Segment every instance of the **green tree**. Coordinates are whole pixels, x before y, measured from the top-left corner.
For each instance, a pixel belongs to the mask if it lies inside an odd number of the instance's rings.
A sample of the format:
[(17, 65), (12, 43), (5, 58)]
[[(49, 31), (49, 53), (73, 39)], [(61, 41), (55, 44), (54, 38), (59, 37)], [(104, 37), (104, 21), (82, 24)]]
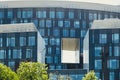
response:
[(99, 79), (95, 76), (95, 72), (93, 71), (91, 71), (85, 75), (85, 78), (84, 76), (82, 80), (97, 80)]
[(19, 68), (17, 69), (17, 73), (20, 79), (21, 80), (48, 80), (48, 78), (47, 69), (45, 64), (42, 64), (38, 62), (21, 62)]
[(8, 67), (7, 66), (0, 63), (0, 80), (19, 80), (19, 79), (16, 73), (14, 72)]

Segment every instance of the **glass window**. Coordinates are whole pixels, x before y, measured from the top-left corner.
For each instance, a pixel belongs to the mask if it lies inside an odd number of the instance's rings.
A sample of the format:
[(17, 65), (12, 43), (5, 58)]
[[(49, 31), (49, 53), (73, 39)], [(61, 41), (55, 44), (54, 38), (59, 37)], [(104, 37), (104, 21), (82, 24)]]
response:
[(33, 17), (33, 13), (32, 10), (26, 9), (28, 10), (23, 10), (22, 13), (22, 17), (25, 18), (32, 18)]
[(45, 36), (45, 30), (43, 29), (39, 29), (39, 31), (41, 35), (41, 36)]
[(55, 42), (56, 40), (56, 45), (60, 45), (60, 40), (61, 39), (57, 38), (56, 38)]
[(99, 37), (99, 43), (104, 43), (102, 44), (107, 43), (107, 34), (100, 34)]
[(71, 37), (75, 37), (75, 30), (70, 30), (70, 35)]
[(17, 18), (21, 18), (21, 10), (18, 10), (17, 13)]
[(36, 13), (36, 17), (39, 18), (46, 18), (46, 11), (42, 10), (41, 11), (37, 11)]
[(66, 20), (64, 22), (64, 26), (66, 27), (70, 27), (70, 21)]
[(98, 78), (99, 80), (100, 78), (100, 73), (99, 72), (95, 72), (95, 74)]
[(5, 59), (6, 57), (6, 50), (0, 50), (0, 59)]
[(72, 18), (74, 18), (74, 12), (73, 11), (69, 11), (69, 16), (70, 20)]
[(0, 37), (0, 47), (4, 46), (3, 45), (3, 39), (4, 38)]
[(63, 31), (63, 36), (66, 37), (69, 35), (69, 31), (65, 29)]
[(114, 77), (114, 72), (110, 72), (109, 76), (109, 80), (115, 80)]
[(61, 27), (63, 27), (63, 21), (61, 20), (58, 21), (58, 26)]
[(12, 10), (8, 10), (7, 16), (8, 18), (12, 18), (13, 17), (13, 13)]
[(57, 11), (56, 16), (58, 18), (64, 18), (64, 12), (60, 11)]
[(50, 70), (54, 70), (55, 68), (55, 66), (54, 65), (50, 65), (49, 68)]
[(47, 56), (47, 58), (46, 62), (49, 63), (53, 63), (53, 59), (52, 56)]
[(38, 26), (38, 21), (39, 20), (35, 19), (31, 21), (36, 25), (34, 26)]
[(101, 54), (102, 48), (100, 47), (95, 47), (95, 56), (101, 56)]
[(81, 19), (81, 15), (82, 17), (81, 12), (81, 11), (78, 12), (79, 19)]
[(61, 65), (57, 65), (56, 68), (57, 69), (61, 69), (62, 68)]
[(60, 54), (60, 48), (58, 47), (56, 47), (56, 54)]
[(44, 38), (45, 42), (45, 45), (48, 45), (48, 38)]
[(11, 59), (11, 50), (9, 48), (8, 53), (8, 58)]
[(21, 49), (13, 49), (13, 59), (21, 59), (22, 54)]
[(102, 69), (102, 61), (100, 60), (95, 60), (95, 69)]
[[(119, 69), (119, 60), (114, 59), (110, 59), (109, 61), (108, 59), (108, 64), (107, 65), (109, 69)], [(113, 65), (114, 65), (114, 66), (113, 67)]]
[(51, 54), (52, 52), (52, 51), (51, 47), (48, 47), (48, 54)]
[(89, 13), (89, 20), (93, 20), (93, 13)]
[(112, 34), (112, 42), (115, 43), (119, 43), (119, 34), (115, 33), (116, 34)]
[(85, 28), (86, 28), (86, 21), (82, 21), (82, 27)]
[(58, 29), (54, 29), (53, 31), (53, 35), (57, 37), (61, 36), (60, 35), (60, 30)]
[(119, 46), (114, 46), (114, 56), (119, 56)]
[(55, 11), (50, 11), (49, 16), (51, 18), (55, 18)]
[(58, 63), (58, 57), (56, 55), (54, 58), (54, 63)]
[(20, 46), (25, 46), (26, 44), (26, 37), (20, 37)]
[(46, 20), (46, 27), (52, 27), (52, 21), (50, 20)]
[(9, 67), (13, 70), (15, 70), (15, 62), (13, 61), (9, 61), (8, 64)]
[(50, 39), (50, 44), (53, 45), (55, 45), (55, 39), (53, 38)]
[(86, 30), (81, 30), (81, 37), (84, 37), (86, 34)]
[(109, 56), (112, 56), (112, 46), (109, 46)]
[(4, 12), (2, 11), (0, 11), (0, 19), (3, 18), (4, 18)]
[(76, 28), (80, 28), (80, 24), (79, 21), (74, 21), (74, 27)]
[(41, 27), (45, 27), (45, 21), (44, 20), (40, 20), (39, 23), (40, 28)]
[(7, 46), (15, 46), (15, 37), (7, 37)]
[(101, 20), (102, 18), (102, 14), (100, 13), (98, 13), (98, 20)]
[(35, 36), (30, 36), (28, 37), (29, 39), (28, 45), (30, 46), (34, 46), (35, 44)]
[(32, 58), (32, 49), (26, 49), (26, 58)]

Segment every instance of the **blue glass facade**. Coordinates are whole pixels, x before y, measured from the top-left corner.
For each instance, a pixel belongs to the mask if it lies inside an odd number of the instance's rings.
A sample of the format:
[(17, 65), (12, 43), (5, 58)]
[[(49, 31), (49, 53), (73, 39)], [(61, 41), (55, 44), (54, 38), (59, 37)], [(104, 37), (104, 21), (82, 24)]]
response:
[(89, 39), (90, 41), (88, 42), (90, 42), (89, 46), (90, 44), (89, 49), (89, 66), (90, 70), (95, 70), (96, 73), (100, 73), (98, 74), (96, 74), (100, 79), (105, 80), (120, 80), (119, 71), (120, 73), (120, 50), (119, 52), (120, 48), (119, 44), (120, 42), (119, 38), (120, 34), (120, 29), (90, 29), (90, 34), (89, 34), (90, 36), (94, 35), (94, 37), (90, 37)]
[[(45, 61), (48, 66), (49, 70), (54, 70), (73, 69), (83, 69), (83, 55), (82, 57), (83, 49), (83, 40), (86, 34), (88, 29), (90, 28), (93, 21), (107, 18), (112, 18), (110, 17), (116, 18), (120, 18), (120, 13), (116, 12), (106, 11), (95, 10), (72, 8), (53, 7), (28, 7), (25, 8), (0, 8), (0, 24), (7, 24), (22, 23), (26, 23), (33, 22), (36, 26), (43, 38), (44, 38), (46, 46), (46, 56)], [(79, 48), (80, 56), (80, 63), (74, 64), (66, 64), (61, 63), (61, 42), (62, 38), (79, 38), (80, 41), (79, 42), (80, 50)], [(27, 43), (26, 41), (25, 43), (26, 39), (23, 35), (20, 39), (20, 42), (17, 42), (21, 44), (20, 46), (24, 46), (28, 44), (29, 46), (35, 44), (29, 42), (32, 40), (33, 42), (34, 40), (32, 36), (27, 39), (29, 39)], [(25, 55), (28, 57), (30, 57), (32, 51), (31, 51), (28, 49), (26, 49), (27, 54)], [(11, 40), (14, 43), (14, 37), (10, 37), (10, 40), (8, 40), (8, 45)], [(100, 42), (102, 42), (102, 39), (107, 37), (103, 35), (99, 35), (101, 36)], [(96, 69), (97, 67), (98, 69), (97, 62), (102, 62), (98, 59), (96, 62)], [(100, 53), (98, 51), (98, 54), (96, 54), (96, 56), (100, 57)], [(97, 52), (98, 50), (99, 51), (99, 48), (95, 48)], [(10, 65), (15, 63), (11, 62)], [(0, 43), (2, 41), (4, 41), (0, 39)], [(1, 47), (3, 45), (1, 44), (0, 44)], [(14, 44), (11, 44), (12, 45), (14, 46)], [(5, 57), (4, 54), (3, 56)], [(20, 51), (19, 49), (18, 51)], [(101, 68), (100, 66), (99, 68)]]
[(37, 32), (20, 32), (22, 33), (16, 32), (18, 33), (0, 33), (1, 44), (2, 44), (0, 47), (0, 62), (1, 62), (6, 65), (10, 67), (14, 70), (16, 70), (18, 66), (21, 61), (24, 61), (29, 58), (30, 59), (32, 60), (30, 61), (35, 61), (36, 63), (37, 59), (37, 54), (34, 53), (37, 53), (37, 41), (36, 43), (37, 39)]

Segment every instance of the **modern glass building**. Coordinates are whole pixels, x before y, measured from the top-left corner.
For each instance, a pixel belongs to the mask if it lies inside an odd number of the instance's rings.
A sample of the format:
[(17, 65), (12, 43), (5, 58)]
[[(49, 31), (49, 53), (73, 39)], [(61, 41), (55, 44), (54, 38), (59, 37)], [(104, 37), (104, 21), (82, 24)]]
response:
[[(37, 28), (40, 32), (45, 41), (46, 45), (46, 52), (45, 63), (48, 64), (48, 67), (50, 71), (52, 70), (56, 71), (57, 70), (65, 70), (69, 72), (69, 69), (73, 70), (72, 72), (75, 77), (77, 73), (74, 70), (76, 69), (83, 69), (83, 59), (86, 59), (84, 58), (83, 57), (83, 40), (85, 36), (88, 29), (90, 28), (93, 21), (94, 20), (101, 20), (107, 18), (120, 18), (120, 7), (116, 6), (100, 4), (89, 3), (79, 2), (64, 1), (48, 0), (43, 0), (45, 1), (39, 0), (33, 0), (35, 1), (29, 0), (25, 1), (19, 0), (21, 1), (6, 1), (0, 2), (0, 24), (7, 24), (22, 23), (26, 23), (33, 22), (36, 26)], [(67, 42), (65, 47), (64, 44), (65, 42)], [(72, 46), (74, 47), (69, 47)]]
[(89, 70), (95, 70), (96, 74), (100, 79), (105, 80), (120, 80), (120, 20), (118, 19), (106, 19), (104, 20), (97, 20), (93, 22), (93, 26), (90, 29), (88, 33), (85, 38), (85, 54), (89, 54), (88, 65), (89, 63)]
[(16, 70), (18, 68), (19, 64), (21, 61), (25, 61), (29, 59), (30, 61), (37, 62), (37, 61), (43, 63), (45, 63), (45, 43), (41, 36), (40, 35), (40, 34), (33, 23), (24, 23), (20, 24), (12, 24), (0, 25), (0, 53), (0, 63), (2, 63), (10, 67), (14, 70)]

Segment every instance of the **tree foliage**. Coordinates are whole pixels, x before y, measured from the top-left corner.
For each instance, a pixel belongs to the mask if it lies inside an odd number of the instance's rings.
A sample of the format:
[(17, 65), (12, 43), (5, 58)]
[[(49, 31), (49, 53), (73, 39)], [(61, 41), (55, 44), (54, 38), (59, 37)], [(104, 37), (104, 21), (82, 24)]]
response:
[(0, 80), (19, 80), (17, 74), (14, 72), (8, 67), (7, 66), (0, 63)]
[(82, 80), (97, 80), (99, 79), (95, 76), (95, 72), (93, 71), (91, 71), (85, 75), (85, 78), (84, 76)]
[(23, 62), (21, 63), (20, 64), (20, 65), (18, 69), (17, 68), (17, 73), (20, 79), (21, 80), (48, 80), (48, 78), (47, 69), (45, 64), (42, 64), (38, 62), (29, 62), (25, 63), (27, 62)]

